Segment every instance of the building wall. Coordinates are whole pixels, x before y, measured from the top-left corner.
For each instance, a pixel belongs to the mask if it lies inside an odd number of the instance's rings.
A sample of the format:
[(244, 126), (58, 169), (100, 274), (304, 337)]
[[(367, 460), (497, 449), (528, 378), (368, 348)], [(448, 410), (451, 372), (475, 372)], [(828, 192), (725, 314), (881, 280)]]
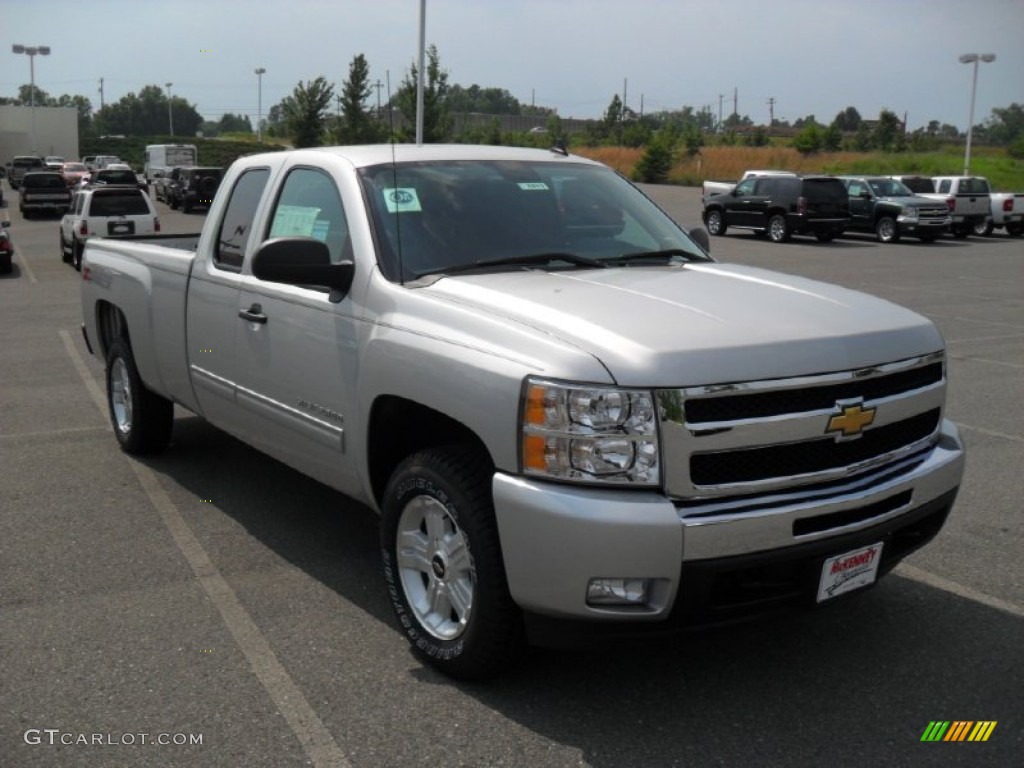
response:
[(75, 107), (34, 107), (35, 142), (33, 146), (33, 108), (25, 106), (0, 105), (0, 162), (8, 164), (14, 155), (35, 154), (40, 156), (59, 155), (69, 159), (79, 159), (78, 114)]

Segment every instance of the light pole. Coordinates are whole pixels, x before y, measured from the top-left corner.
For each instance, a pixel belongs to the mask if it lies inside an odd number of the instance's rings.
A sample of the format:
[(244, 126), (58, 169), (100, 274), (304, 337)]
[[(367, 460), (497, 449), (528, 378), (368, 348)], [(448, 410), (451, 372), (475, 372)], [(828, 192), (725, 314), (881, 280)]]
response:
[(964, 176), (969, 175), (970, 154), (972, 139), (975, 99), (975, 95), (978, 73), (979, 61), (990, 63), (996, 59), (995, 53), (981, 54), (972, 53), (960, 55), (959, 59), (960, 63), (967, 64), (973, 63), (973, 77), (970, 98), (969, 119), (967, 133), (964, 163)]
[(14, 44), (11, 51), (16, 54), (24, 54), (29, 56), (30, 60), (30, 97), (32, 150), (37, 153), (36, 140), (36, 132), (34, 106), (35, 89), (34, 74), (34, 58), (37, 54), (45, 56), (50, 54), (51, 49), (47, 46), (26, 46), (19, 44)]
[(168, 82), (165, 85), (167, 89), (168, 99), (168, 106), (169, 128), (170, 136), (174, 135), (173, 127), (172, 104), (171, 88), (174, 83)]
[(262, 108), (262, 75), (267, 71), (262, 67), (254, 69), (254, 73), (257, 75), (258, 81), (258, 112), (257, 127), (258, 143), (262, 142), (261, 120)]

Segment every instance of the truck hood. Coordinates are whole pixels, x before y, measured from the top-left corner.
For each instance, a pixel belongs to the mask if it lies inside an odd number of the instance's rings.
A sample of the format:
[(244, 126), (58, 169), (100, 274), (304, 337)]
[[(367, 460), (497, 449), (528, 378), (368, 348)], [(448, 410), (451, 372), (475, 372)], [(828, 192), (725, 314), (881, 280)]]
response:
[(884, 300), (833, 285), (745, 266), (713, 264), (655, 267), (633, 267), (549, 272), (538, 270), (446, 277), (420, 289), (439, 300), (456, 303), (580, 348), (598, 359), (617, 383), (630, 386), (673, 387), (784, 377), (860, 368), (941, 350), (944, 342), (935, 326), (926, 318)]
[(927, 197), (917, 194), (909, 196), (882, 196), (878, 198), (879, 200), (901, 206), (911, 206), (919, 208), (924, 207), (937, 207), (937, 199), (933, 197)]

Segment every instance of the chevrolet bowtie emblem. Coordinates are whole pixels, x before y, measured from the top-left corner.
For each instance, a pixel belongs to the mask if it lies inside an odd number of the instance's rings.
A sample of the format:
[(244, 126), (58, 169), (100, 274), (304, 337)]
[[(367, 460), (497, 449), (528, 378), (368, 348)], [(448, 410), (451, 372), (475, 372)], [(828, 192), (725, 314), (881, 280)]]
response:
[(865, 427), (869, 425), (874, 421), (876, 408), (864, 408), (861, 402), (844, 403), (840, 402), (836, 404), (837, 411), (830, 416), (825, 434), (838, 433), (835, 439), (850, 438), (860, 435)]

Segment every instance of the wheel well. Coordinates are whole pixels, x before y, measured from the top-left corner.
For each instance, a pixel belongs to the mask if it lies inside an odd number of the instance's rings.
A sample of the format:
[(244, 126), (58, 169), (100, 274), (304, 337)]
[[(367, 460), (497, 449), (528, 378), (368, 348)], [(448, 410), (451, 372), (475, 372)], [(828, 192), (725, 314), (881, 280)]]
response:
[(471, 445), (487, 458), (489, 463), (494, 464), (485, 445), (473, 431), (460, 422), (438, 411), (411, 400), (394, 396), (383, 396), (374, 401), (367, 427), (367, 456), (372, 492), (378, 503), (382, 500), (387, 483), (395, 468), (403, 459), (415, 452), (432, 446), (455, 445)]
[(107, 352), (115, 340), (122, 339), (130, 346), (131, 344), (127, 324), (124, 316), (120, 309), (107, 301), (99, 301), (96, 308), (97, 316), (100, 349), (103, 359), (106, 359)]

